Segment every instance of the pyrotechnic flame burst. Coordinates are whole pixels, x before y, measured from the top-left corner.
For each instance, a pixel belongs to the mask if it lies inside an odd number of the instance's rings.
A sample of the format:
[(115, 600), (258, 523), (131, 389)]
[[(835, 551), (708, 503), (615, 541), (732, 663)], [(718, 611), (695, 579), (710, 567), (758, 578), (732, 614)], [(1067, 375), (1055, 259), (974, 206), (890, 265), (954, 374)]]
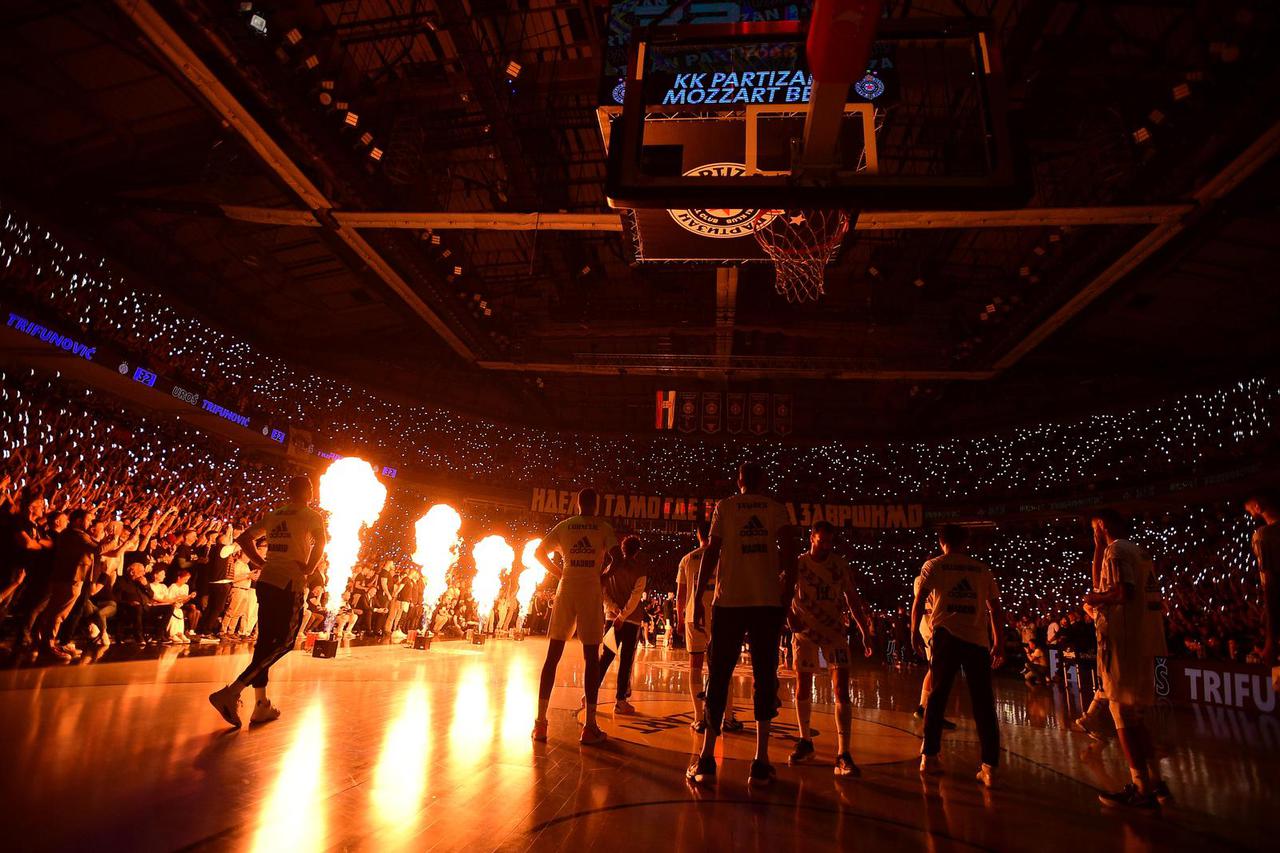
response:
[(363, 528), (376, 522), (385, 503), (387, 488), (378, 481), (372, 465), (354, 456), (333, 461), (319, 480), (319, 499), (321, 508), (329, 512), (327, 527), (328, 537), (327, 543), (329, 610), (336, 610), (339, 606), (353, 567), (357, 561), (361, 545), (360, 535)]
[(478, 616), (482, 623), (489, 618), (501, 587), (501, 574), (511, 569), (515, 556), (514, 551), (501, 535), (491, 535), (481, 540), (474, 546), (472, 554), (476, 567), (476, 574), (472, 583), (472, 595), (476, 603)]
[(528, 541), (524, 546), (521, 557), (521, 564), (523, 568), (519, 576), (516, 596), (521, 612), (527, 614), (534, 592), (546, 575), (546, 569), (535, 558), (536, 549), (541, 545), (541, 538)]
[(435, 504), (415, 524), (416, 548), (412, 558), (421, 568), (424, 581), (423, 604), (429, 620), (440, 599), (447, 590), (447, 575), (451, 567), (457, 562), (461, 541), (458, 535), (462, 521), (456, 510), (447, 504)]

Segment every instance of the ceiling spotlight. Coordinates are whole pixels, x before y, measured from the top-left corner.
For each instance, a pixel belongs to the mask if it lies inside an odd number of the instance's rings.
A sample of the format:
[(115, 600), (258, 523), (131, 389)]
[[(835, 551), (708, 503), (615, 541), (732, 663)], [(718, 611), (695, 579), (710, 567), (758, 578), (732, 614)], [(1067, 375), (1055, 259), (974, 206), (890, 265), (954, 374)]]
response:
[(372, 160), (377, 161), (381, 160), (384, 152), (379, 147), (375, 147), (370, 150), (369, 155)]
[(1163, 123), (1165, 119), (1165, 114), (1158, 109), (1154, 109), (1149, 113), (1148, 117), (1152, 124), (1158, 125)]
[(348, 109), (349, 103), (345, 101), (337, 101), (334, 106), (336, 110), (340, 111), (344, 111)]
[(333, 101), (332, 97), (328, 91), (322, 91), (318, 97), (319, 103), (326, 108), (332, 105)]
[(1147, 128), (1142, 127), (1132, 133), (1134, 141), (1141, 144), (1149, 142), (1151, 138), (1151, 133)]
[(332, 91), (335, 86), (335, 81), (327, 79), (320, 82), (321, 89), (328, 91)]
[(463, 270), (460, 265), (455, 265), (453, 268), (453, 273), (456, 277), (462, 275)]
[(347, 126), (354, 127), (358, 126), (359, 119), (358, 114), (348, 111), (345, 116), (344, 122)]
[(870, 266), (867, 271), (869, 276), (874, 277), (878, 277), (880, 274), (880, 270), (874, 266)]
[(917, 288), (921, 288), (925, 285), (925, 281), (922, 277), (918, 277), (913, 280), (913, 285)]
[[(452, 254), (450, 249), (446, 248), (442, 252), (442, 257), (448, 258)], [(433, 244), (435, 241), (433, 237)]]
[(434, 245), (440, 245), (441, 241), (440, 235), (436, 234), (432, 234), (430, 238), (430, 242)]
[(1023, 277), (1028, 277), (1031, 273), (1031, 269), (1029, 265), (1024, 265), (1019, 268), (1019, 275)]
[(1191, 87), (1186, 83), (1182, 83), (1173, 87), (1172, 94), (1175, 101), (1180, 101), (1189, 98), (1191, 94)]
[(302, 35), (296, 27), (291, 29), (286, 33), (285, 38), (291, 45), (297, 45), (302, 39)]
[(367, 146), (371, 144), (373, 139), (371, 132), (366, 131), (360, 138), (360, 143)]
[(516, 79), (520, 75), (522, 68), (520, 63), (513, 59), (508, 64), (506, 68), (506, 73), (509, 78)]
[(268, 30), (266, 18), (260, 13), (254, 12), (249, 19), (249, 26), (260, 35), (265, 36)]
[(303, 64), (309, 70), (313, 70), (318, 67), (319, 63), (318, 57), (313, 53), (305, 58)]

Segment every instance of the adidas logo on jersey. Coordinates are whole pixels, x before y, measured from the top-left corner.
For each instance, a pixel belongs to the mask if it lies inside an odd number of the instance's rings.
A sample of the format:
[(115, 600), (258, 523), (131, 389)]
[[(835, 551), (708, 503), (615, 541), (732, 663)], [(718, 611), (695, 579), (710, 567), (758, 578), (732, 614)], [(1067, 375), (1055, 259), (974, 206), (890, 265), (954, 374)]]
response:
[(761, 520), (756, 515), (752, 515), (740, 531), (740, 535), (744, 537), (753, 536), (760, 536), (767, 535), (767, 529)]
[(588, 537), (583, 536), (569, 549), (571, 554), (594, 553), (595, 549)]
[(287, 522), (281, 521), (273, 528), (272, 528), (268, 535), (273, 538), (284, 537), (288, 537), (290, 533), (286, 523)]
[(962, 580), (949, 590), (948, 596), (952, 598), (963, 599), (969, 599), (976, 598), (976, 594), (970, 583), (968, 578), (962, 578)]

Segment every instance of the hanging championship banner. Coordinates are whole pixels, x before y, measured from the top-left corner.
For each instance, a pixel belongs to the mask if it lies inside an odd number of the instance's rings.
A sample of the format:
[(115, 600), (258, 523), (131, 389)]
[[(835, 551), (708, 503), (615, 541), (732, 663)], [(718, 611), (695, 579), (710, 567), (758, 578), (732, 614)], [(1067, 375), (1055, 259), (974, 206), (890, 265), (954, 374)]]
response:
[(674, 428), (674, 418), (676, 402), (676, 391), (656, 391), (655, 424), (655, 428), (659, 430)]
[(703, 392), (702, 397), (702, 431), (711, 434), (719, 433), (722, 421), (722, 405), (721, 400), (722, 394), (718, 392)]
[(679, 392), (677, 399), (677, 413), (676, 417), (678, 431), (685, 433), (694, 433), (698, 428), (699, 417), (698, 396), (696, 392)]
[(790, 394), (778, 394), (773, 396), (773, 429), (776, 434), (783, 436), (789, 435), (792, 431), (793, 423), (793, 411), (791, 402), (792, 398)]
[(769, 431), (770, 395), (765, 393), (750, 393), (749, 398), (749, 406), (747, 414), (747, 424), (748, 430), (752, 435), (763, 436)]
[(731, 434), (742, 434), (745, 424), (746, 401), (744, 393), (730, 392), (725, 394), (726, 400), (726, 431)]

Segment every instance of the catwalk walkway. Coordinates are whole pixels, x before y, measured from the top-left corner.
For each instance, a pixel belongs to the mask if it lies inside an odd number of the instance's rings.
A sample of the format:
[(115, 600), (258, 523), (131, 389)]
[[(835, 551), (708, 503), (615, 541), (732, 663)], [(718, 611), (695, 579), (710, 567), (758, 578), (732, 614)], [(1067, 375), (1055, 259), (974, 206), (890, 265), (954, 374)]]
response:
[[(976, 784), (977, 740), (963, 705), (952, 711), (961, 727), (943, 743), (948, 776), (923, 782), (916, 771), (917, 728), (912, 720), (920, 674), (861, 664), (855, 674), (855, 758), (864, 771), (861, 780), (835, 780), (830, 769), (835, 723), (826, 704), (815, 707), (819, 763), (799, 769), (784, 766), (794, 738), (794, 717), (784, 708), (774, 753), (780, 781), (763, 795), (745, 786), (752, 729), (727, 737), (718, 787), (701, 792), (686, 788), (682, 773), (696, 739), (689, 729), (684, 653), (643, 650), (636, 674), (638, 717), (612, 717), (612, 675), (602, 695), (602, 724), (613, 737), (603, 748), (579, 748), (575, 713), (581, 694), (581, 657), (570, 647), (553, 701), (550, 742), (535, 746), (529, 738), (544, 642), (501, 640), (486, 644), (440, 643), (427, 652), (381, 645), (346, 649), (333, 661), (294, 652), (275, 670), (272, 695), (285, 717), (260, 728), (229, 732), (204, 698), (244, 665), (246, 646), (203, 655), (168, 647), (149, 660), (0, 670), (0, 821), (10, 850), (414, 850), (752, 851), (903, 850), (1197, 850), (1271, 847), (1280, 754), (1280, 723), (1240, 712), (1166, 707), (1157, 716), (1157, 731), (1169, 747), (1163, 768), (1180, 802), (1161, 817), (1105, 813), (1094, 796), (1124, 781), (1124, 763), (1115, 743), (1099, 748), (1083, 735), (1065, 731), (1061, 692), (1004, 681), (998, 691), (1005, 750), (1002, 787), (991, 792)], [(734, 689), (745, 697), (751, 680), (739, 676)]]

